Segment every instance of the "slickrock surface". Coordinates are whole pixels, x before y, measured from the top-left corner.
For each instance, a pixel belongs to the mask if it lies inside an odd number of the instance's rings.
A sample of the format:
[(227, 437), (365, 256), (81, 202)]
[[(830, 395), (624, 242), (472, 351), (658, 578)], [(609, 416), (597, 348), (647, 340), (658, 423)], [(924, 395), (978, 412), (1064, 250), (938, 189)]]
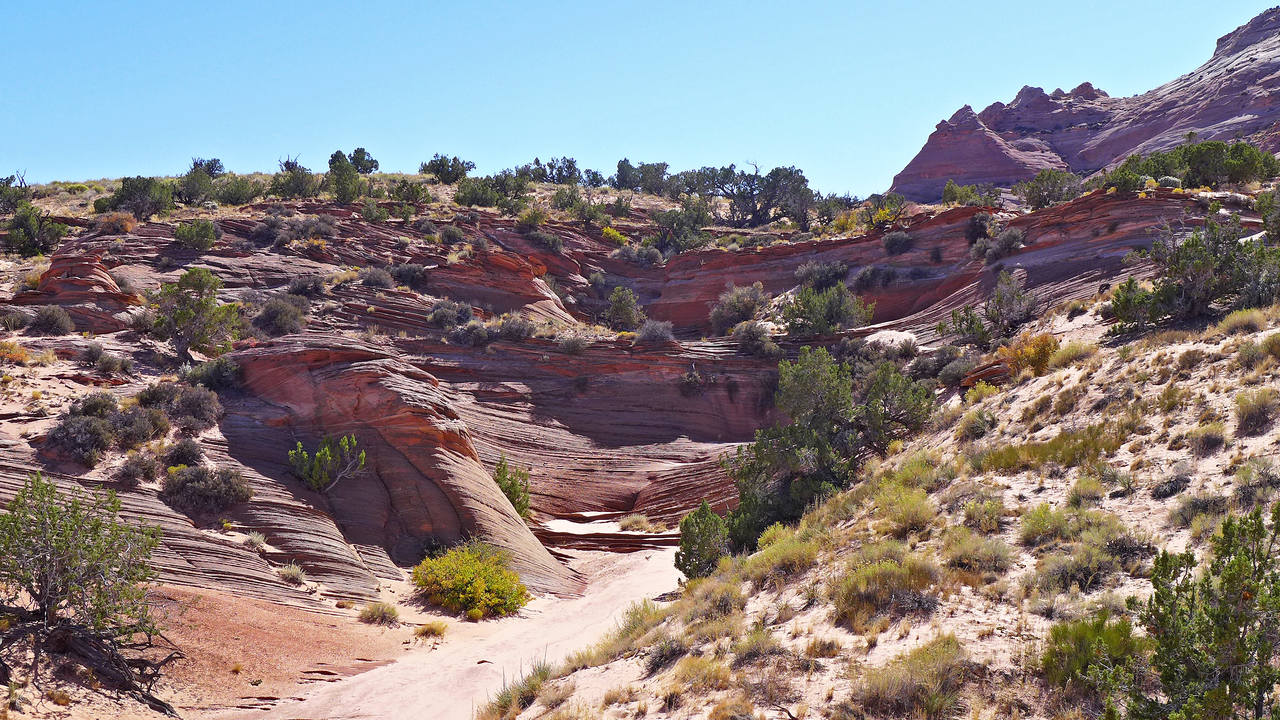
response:
[[(224, 300), (259, 300), (300, 275), (328, 276), (358, 263), (417, 263), (425, 267), (425, 287), (384, 289), (343, 281), (316, 298), (304, 333), (271, 340), (247, 340), (230, 356), (243, 370), (242, 388), (223, 394), (224, 418), (201, 438), (213, 460), (239, 468), (255, 490), (254, 498), (216, 518), (188, 518), (157, 499), (158, 485), (122, 492), (127, 512), (166, 529), (158, 564), (165, 580), (323, 609), (337, 599), (369, 601), (385, 583), (399, 581), (428, 545), (478, 535), (509, 550), (523, 578), (536, 591), (579, 593), (582, 579), (562, 564), (560, 548), (636, 551), (671, 545), (675, 535), (619, 532), (606, 524), (626, 514), (641, 513), (669, 528), (704, 498), (722, 510), (737, 502), (720, 458), (779, 417), (771, 407), (775, 363), (746, 355), (728, 338), (697, 339), (710, 333), (707, 315), (726, 285), (759, 282), (773, 295), (794, 289), (796, 268), (809, 260), (845, 262), (852, 278), (871, 266), (889, 280), (856, 290), (876, 306), (874, 325), (847, 334), (906, 330), (923, 343), (936, 341), (934, 325), (954, 308), (981, 301), (1000, 269), (1011, 269), (1046, 305), (1089, 295), (1133, 269), (1122, 262), (1129, 250), (1147, 246), (1164, 227), (1200, 218), (1209, 199), (1163, 190), (1148, 197), (1098, 192), (1031, 215), (999, 217), (1026, 232), (1028, 246), (992, 267), (970, 258), (965, 231), (977, 207), (924, 212), (906, 221), (913, 248), (889, 257), (879, 234), (788, 243), (731, 252), (715, 249), (680, 254), (661, 267), (644, 267), (608, 257), (613, 245), (576, 225), (549, 224), (566, 241), (563, 255), (531, 246), (508, 219), (480, 209), (459, 227), (488, 246), (458, 259), (398, 221), (368, 223), (349, 211), (314, 201), (288, 204), (297, 212), (335, 217), (335, 237), (300, 247), (259, 249), (246, 240), (268, 206), (246, 207), (218, 220), (226, 235), (205, 253), (177, 248), (169, 223), (147, 223), (124, 235), (79, 234), (60, 247), (35, 288), (13, 294), (14, 308), (59, 304), (108, 351), (131, 354), (144, 370), (131, 380), (99, 376), (73, 360), (90, 342), (83, 338), (21, 338), (32, 351), (51, 350), (60, 360), (29, 383), (46, 395), (38, 403), (21, 398), (26, 379), (12, 386), (0, 497), (15, 490), (27, 470), (44, 469), (62, 480), (97, 485), (109, 478), (118, 459), (90, 472), (43, 451), (43, 435), (72, 398), (97, 387), (113, 387), (122, 397), (134, 394), (165, 368), (165, 348), (127, 328), (145, 292), (193, 267), (206, 267), (225, 280)], [(565, 353), (554, 338), (537, 337), (473, 347), (448, 341), (428, 316), (440, 297), (471, 302), (481, 318), (512, 310), (538, 321), (589, 332), (587, 347), (579, 354)], [(325, 435), (354, 434), (369, 454), (368, 471), (321, 496), (290, 475), (286, 452), (300, 441), (312, 448)], [(634, 290), (651, 318), (672, 321), (679, 341), (642, 345), (586, 327), (607, 303), (584, 279), (594, 271)], [(491, 480), (491, 469), (502, 454), (531, 471), (533, 522), (521, 523)], [(275, 568), (290, 561), (305, 568), (310, 584), (300, 588), (283, 583)], [(254, 530), (268, 539), (263, 553), (248, 550), (243, 537)], [(621, 220), (633, 235), (644, 233), (644, 219)], [(554, 522), (559, 518), (583, 525), (569, 532)], [(778, 341), (792, 353), (800, 344), (781, 335)], [(551, 292), (548, 277), (574, 294)], [(681, 382), (691, 372), (701, 379), (695, 388)], [(1235, 210), (1242, 199), (1221, 198)]]
[(1086, 82), (1068, 92), (1025, 86), (1010, 103), (996, 102), (979, 112), (966, 105), (937, 127), (915, 158), (895, 177), (891, 189), (917, 201), (937, 200), (948, 178), (962, 184), (989, 183), (1005, 186), (1029, 178), (1045, 168), (1067, 169), (1087, 175), (1134, 154), (1168, 149), (1183, 141), (1188, 132), (1195, 132), (1199, 140), (1229, 140), (1247, 136), (1273, 151), (1280, 149), (1275, 135), (1280, 114), (1280, 8), (1268, 10), (1219, 40), (1211, 59), (1199, 68), (1142, 95), (1115, 99)]
[[(56, 305), (69, 311), (77, 333), (46, 337), (19, 330), (4, 335), (41, 359), (7, 368), (0, 387), (0, 501), (11, 498), (29, 472), (41, 471), (65, 485), (118, 491), (127, 517), (163, 528), (163, 541), (154, 558), (161, 581), (178, 593), (215, 593), (220, 607), (247, 599), (326, 623), (349, 623), (362, 605), (379, 600), (397, 603), (407, 624), (440, 618), (410, 599), (408, 571), (433, 546), (475, 536), (502, 547), (537, 598), (526, 615), (494, 624), (451, 626), (444, 655), (429, 655), (341, 690), (371, 708), (388, 686), (408, 686), (404, 674), (432, 673), (434, 693), (454, 681), (479, 702), (541, 642), (560, 651), (589, 643), (632, 598), (652, 597), (675, 582), (671, 560), (679, 519), (705, 499), (722, 512), (738, 501), (721, 459), (781, 417), (773, 405), (777, 360), (748, 355), (732, 338), (714, 336), (707, 317), (726, 286), (759, 283), (778, 303), (797, 288), (796, 270), (808, 261), (845, 263), (852, 290), (876, 306), (872, 325), (821, 338), (773, 337), (790, 356), (803, 344), (829, 345), (882, 333), (928, 346), (938, 341), (936, 325), (954, 309), (983, 302), (1001, 269), (1013, 272), (1047, 309), (1148, 269), (1124, 262), (1129, 251), (1146, 247), (1165, 230), (1200, 221), (1215, 199), (1256, 227), (1246, 196), (1159, 191), (1147, 194), (1096, 192), (1030, 215), (977, 207), (919, 208), (899, 226), (912, 237), (909, 251), (888, 255), (882, 230), (866, 236), (768, 240), (753, 248), (691, 250), (652, 268), (609, 256), (617, 245), (582, 225), (550, 221), (545, 228), (565, 243), (561, 254), (533, 244), (493, 210), (419, 207), (419, 215), (460, 229), (467, 241), (447, 246), (400, 220), (368, 222), (348, 208), (312, 201), (195, 211), (118, 234), (101, 233), (82, 221), (32, 279), (12, 278), (0, 314)], [(300, 277), (325, 278), (300, 333), (240, 340), (228, 357), (240, 368), (239, 385), (219, 393), (224, 411), (216, 426), (197, 435), (209, 462), (241, 472), (254, 497), (211, 516), (189, 516), (162, 502), (159, 480), (128, 489), (112, 480), (125, 456), (115, 450), (90, 470), (61, 455), (45, 438), (61, 413), (89, 391), (105, 390), (125, 399), (182, 371), (170, 345), (136, 330), (146, 294), (194, 267), (207, 268), (224, 282), (219, 300), (257, 307)], [(290, 471), (288, 453), (299, 441), (313, 450), (323, 437), (349, 434), (367, 451), (367, 470), (322, 494), (305, 487)], [(232, 682), (203, 703), (189, 696), (183, 706), (236, 714), (270, 708), (289, 717), (332, 715), (337, 691), (319, 691), (295, 707), (280, 687), (255, 692)], [(432, 309), (443, 299), (467, 304), (481, 321), (512, 313), (537, 324), (535, 336), (469, 345), (432, 320)], [(644, 343), (599, 325), (613, 286), (631, 288), (649, 317), (673, 323), (674, 340)], [(982, 211), (1025, 232), (1026, 246), (991, 266), (971, 257), (968, 229)], [(322, 237), (276, 244), (253, 241), (258, 223), (281, 207), (298, 217), (329, 216), (333, 227)], [(530, 470), (531, 518), (521, 521), (493, 481), (492, 469), (502, 455)], [(225, 233), (207, 252), (180, 248), (172, 238), (177, 221), (210, 215)], [(420, 265), (414, 284), (385, 288), (363, 283), (357, 268)], [(135, 363), (132, 375), (100, 372), (81, 358), (92, 342)], [(657, 230), (640, 211), (615, 223), (631, 238)], [(321, 677), (369, 668), (382, 654), (360, 654)], [(652, 529), (625, 532), (618, 521), (631, 514), (646, 515)], [(263, 613), (246, 611), (245, 642), (267, 641), (252, 629)], [(294, 562), (306, 572), (302, 584), (289, 584), (280, 571)], [(562, 344), (566, 333), (583, 338), (581, 349)], [(396, 629), (408, 643), (412, 624)], [(858, 281), (869, 268), (876, 282)]]

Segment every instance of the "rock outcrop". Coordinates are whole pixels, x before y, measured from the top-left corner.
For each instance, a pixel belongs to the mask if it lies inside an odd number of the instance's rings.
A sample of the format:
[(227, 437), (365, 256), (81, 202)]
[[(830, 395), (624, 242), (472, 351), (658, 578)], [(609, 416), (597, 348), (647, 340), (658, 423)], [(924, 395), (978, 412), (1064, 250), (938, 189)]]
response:
[(41, 274), (35, 289), (17, 293), (9, 302), (18, 305), (59, 305), (65, 307), (79, 329), (98, 333), (118, 331), (126, 327), (128, 322), (127, 312), (130, 308), (144, 304), (142, 297), (135, 293), (122, 291), (98, 255), (73, 255), (59, 254), (52, 259), (48, 270)]
[[(430, 542), (452, 543), (475, 535), (509, 551), (515, 568), (532, 588), (571, 593), (578, 585), (570, 572), (550, 556), (515, 512), (481, 463), (465, 425), (453, 407), (458, 402), (433, 376), (377, 348), (339, 336), (321, 335), (293, 337), (241, 351), (231, 357), (242, 369), (245, 388), (283, 413), (277, 419), (313, 448), (321, 436), (355, 434), (370, 461), (362, 474), (330, 489), (324, 500), (350, 544), (386, 547), (392, 560), (404, 566), (418, 561)], [(254, 439), (248, 435), (230, 442), (244, 454), (253, 456)], [(265, 462), (279, 463), (282, 449), (273, 443), (263, 451)]]
[[(254, 497), (213, 517), (187, 517), (160, 501), (158, 482), (121, 492), (127, 514), (165, 529), (157, 564), (164, 582), (215, 589), (316, 608), (330, 607), (333, 599), (372, 600), (387, 580), (399, 581), (430, 545), (476, 535), (509, 551), (516, 569), (534, 590), (572, 594), (582, 581), (562, 563), (564, 549), (644, 550), (673, 543), (672, 531), (626, 532), (610, 523), (635, 512), (669, 528), (705, 498), (721, 511), (736, 504), (736, 491), (719, 460), (779, 417), (772, 405), (777, 362), (744, 354), (730, 337), (709, 338), (708, 315), (726, 285), (759, 283), (775, 297), (796, 288), (795, 269), (809, 261), (846, 263), (855, 291), (876, 306), (874, 324), (842, 335), (905, 331), (924, 346), (936, 342), (936, 323), (956, 308), (982, 302), (1000, 270), (1011, 270), (1048, 308), (1064, 300), (1092, 296), (1101, 286), (1142, 270), (1122, 263), (1130, 249), (1145, 247), (1168, 225), (1201, 219), (1212, 198), (1243, 210), (1242, 199), (1160, 190), (1149, 194), (1096, 192), (1032, 214), (998, 213), (1000, 223), (1024, 230), (1028, 245), (991, 266), (972, 258), (967, 233), (974, 215), (990, 208), (961, 207), (905, 218), (911, 248), (890, 256), (880, 234), (770, 244), (734, 251), (714, 248), (682, 253), (655, 267), (609, 257), (614, 245), (579, 224), (550, 222), (547, 229), (565, 243), (561, 254), (534, 244), (497, 213), (472, 209), (459, 227), (473, 242), (443, 247), (395, 220), (376, 224), (315, 200), (290, 204), (296, 212), (336, 218), (325, 241), (257, 248), (251, 239), (261, 208), (219, 220), (225, 237), (207, 252), (179, 248), (165, 223), (148, 223), (125, 235), (82, 234), (64, 241), (34, 290), (15, 293), (10, 305), (60, 304), (111, 353), (131, 355), (146, 370), (132, 377), (96, 375), (78, 360), (91, 341), (78, 336), (21, 338), (25, 346), (60, 358), (39, 380), (16, 379), (4, 401), (13, 432), (0, 438), (0, 502), (15, 490), (26, 472), (41, 468), (63, 482), (109, 483), (120, 455), (89, 471), (37, 450), (58, 412), (91, 388), (108, 386), (127, 397), (174, 368), (162, 343), (135, 335), (121, 320), (142, 298), (120, 290), (115, 277), (144, 292), (176, 279), (186, 267), (206, 267), (224, 280), (223, 299), (257, 305), (300, 275), (335, 278), (312, 301), (304, 331), (277, 339), (246, 339), (232, 356), (243, 372), (241, 388), (222, 393), (223, 419), (199, 438), (211, 462), (238, 470), (253, 487)], [(369, 471), (320, 495), (291, 476), (286, 453), (299, 441), (313, 448), (323, 436), (354, 434), (368, 454)], [(431, 318), (433, 305), (445, 298), (468, 303), (482, 319), (509, 311), (543, 323), (539, 336), (471, 344), (454, 340)], [(650, 318), (672, 321), (678, 341), (640, 343), (592, 327), (614, 285), (633, 289)], [(530, 471), (532, 520), (521, 521), (492, 480), (492, 467), (502, 455)], [(357, 280), (350, 266), (420, 265), (412, 287), (379, 288)], [(276, 571), (290, 562), (304, 567), (310, 586), (290, 586)], [(792, 355), (804, 343), (837, 344), (844, 336), (799, 340), (778, 334), (778, 343)], [(631, 237), (654, 232), (647, 219), (631, 217), (616, 223)], [(551, 333), (580, 333), (584, 347), (568, 350)], [(264, 536), (260, 553), (245, 546), (250, 531)], [(50, 404), (36, 413), (22, 398), (39, 396)], [(607, 278), (604, 290), (586, 280), (597, 273)]]
[(1190, 131), (1202, 140), (1248, 137), (1272, 152), (1280, 148), (1276, 133), (1280, 117), (1280, 9), (1275, 7), (1219, 39), (1211, 60), (1192, 72), (1137, 97), (1113, 98), (1086, 82), (1067, 93), (1059, 89), (1049, 94), (1039, 87), (1024, 87), (1008, 105), (997, 101), (977, 114), (968, 105), (940, 124), (914, 159), (894, 179), (891, 189), (917, 201), (937, 201), (948, 178), (961, 184), (986, 183), (1008, 186), (1048, 168), (1067, 169), (1086, 175), (1114, 164), (1132, 154), (1164, 150), (1183, 142)]

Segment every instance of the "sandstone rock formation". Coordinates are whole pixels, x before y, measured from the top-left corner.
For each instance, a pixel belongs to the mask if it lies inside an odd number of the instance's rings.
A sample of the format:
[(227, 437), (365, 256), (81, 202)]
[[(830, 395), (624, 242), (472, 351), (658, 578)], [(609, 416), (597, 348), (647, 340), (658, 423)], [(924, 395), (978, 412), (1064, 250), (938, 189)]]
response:
[(1007, 186), (1030, 177), (1045, 168), (1068, 169), (1087, 176), (1130, 155), (1168, 149), (1184, 141), (1188, 132), (1195, 132), (1199, 140), (1227, 140), (1247, 136), (1268, 150), (1280, 149), (1276, 136), (1280, 113), (1280, 8), (1266, 11), (1220, 39), (1210, 60), (1195, 70), (1142, 95), (1116, 99), (1086, 82), (1068, 92), (1046, 93), (1042, 88), (1025, 86), (1008, 105), (997, 101), (977, 114), (967, 105), (939, 125), (918, 154), (894, 179), (891, 189), (917, 201), (936, 201), (949, 178), (961, 184), (986, 183)]
[[(1130, 249), (1147, 246), (1166, 225), (1202, 218), (1208, 199), (1163, 190), (1147, 195), (1097, 192), (1029, 215), (1000, 214), (1001, 222), (1025, 230), (1028, 246), (990, 267), (970, 257), (966, 228), (981, 208), (961, 207), (907, 218), (911, 249), (889, 256), (880, 235), (828, 238), (731, 250), (687, 251), (654, 268), (609, 257), (615, 245), (576, 224), (551, 222), (548, 229), (565, 242), (562, 254), (532, 244), (497, 213), (474, 209), (459, 226), (475, 245), (468, 254), (413, 239), (422, 233), (393, 220), (375, 224), (316, 200), (288, 204), (296, 213), (334, 216), (334, 233), (322, 242), (256, 248), (249, 239), (264, 208), (245, 208), (219, 220), (225, 236), (204, 253), (177, 247), (168, 224), (151, 222), (123, 235), (81, 234), (64, 241), (34, 290), (15, 293), (10, 305), (60, 304), (97, 337), (19, 338), (29, 348), (62, 358), (37, 379), (18, 379), (1, 403), (10, 433), (0, 445), (0, 501), (16, 489), (26, 471), (42, 468), (65, 483), (107, 484), (119, 457), (89, 472), (36, 450), (60, 409), (95, 385), (128, 397), (161, 374), (174, 372), (162, 345), (129, 330), (122, 319), (142, 295), (120, 291), (116, 277), (145, 293), (192, 267), (206, 267), (224, 280), (224, 299), (258, 303), (299, 276), (341, 276), (351, 267), (411, 263), (423, 266), (421, 287), (379, 288), (346, 279), (313, 298), (311, 316), (302, 334), (244, 341), (232, 356), (244, 373), (240, 389), (223, 393), (224, 417), (200, 438), (212, 461), (241, 471), (255, 496), (215, 518), (189, 518), (160, 501), (154, 484), (122, 492), (128, 514), (165, 529), (158, 565), (164, 581), (324, 609), (335, 599), (369, 602), (387, 581), (402, 580), (427, 546), (475, 535), (506, 548), (525, 581), (535, 590), (572, 594), (581, 580), (561, 562), (564, 549), (643, 550), (675, 542), (673, 532), (634, 533), (605, 529), (604, 523), (637, 512), (669, 528), (704, 498), (721, 510), (734, 506), (737, 495), (719, 459), (779, 417), (771, 404), (776, 363), (744, 354), (730, 338), (709, 338), (708, 314), (726, 285), (760, 283), (775, 296), (795, 288), (795, 270), (805, 261), (840, 261), (850, 266), (850, 283), (870, 267), (879, 279), (856, 290), (876, 306), (874, 325), (845, 335), (906, 330), (924, 345), (937, 341), (934, 326), (953, 309), (981, 301), (1002, 268), (1012, 270), (1048, 307), (1065, 299), (1085, 297), (1134, 269), (1121, 262)], [(470, 303), (481, 318), (509, 311), (587, 335), (584, 350), (567, 353), (552, 336), (497, 341), (478, 347), (450, 341), (429, 315), (442, 297)], [(353, 433), (369, 453), (369, 471), (321, 496), (305, 487), (289, 473), (287, 452), (298, 440), (313, 448), (322, 436)], [(679, 342), (641, 344), (590, 330), (608, 296), (585, 279), (595, 273), (636, 292), (650, 317), (672, 321)], [(530, 470), (533, 522), (519, 521), (492, 481), (491, 469), (502, 454)], [(74, 360), (91, 341), (135, 359), (146, 371), (130, 378), (102, 378)], [(283, 582), (276, 569), (292, 561), (304, 568), (312, 586), (298, 588)], [(633, 216), (616, 222), (631, 237), (653, 232), (646, 218)], [(262, 533), (267, 546), (256, 553), (242, 543), (245, 532)], [(31, 389), (45, 394), (43, 411), (30, 408)], [(785, 350), (795, 353), (800, 341), (778, 336)]]

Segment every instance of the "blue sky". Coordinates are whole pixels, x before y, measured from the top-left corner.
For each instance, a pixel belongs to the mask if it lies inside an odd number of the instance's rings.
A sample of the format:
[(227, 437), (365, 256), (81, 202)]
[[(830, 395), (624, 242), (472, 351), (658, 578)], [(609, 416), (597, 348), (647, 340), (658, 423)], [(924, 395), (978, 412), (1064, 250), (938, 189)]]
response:
[(1268, 7), (1270, 3), (1222, 0), (1213, 3), (1139, 0), (1100, 2), (769, 2), (704, 0), (700, 2), (326, 2), (15, 2), (0, 33), (0, 53), (10, 71), (0, 76), (0, 173), (25, 170), (29, 181), (180, 173), (194, 156), (219, 157), (233, 171), (272, 170), (286, 154), (320, 170), (333, 149), (366, 146), (387, 170), (408, 171), (436, 152), (461, 155), (487, 171), (563, 154), (609, 173), (619, 158), (669, 162), (673, 169), (754, 161), (765, 167), (796, 164), (819, 190), (865, 194), (885, 189), (940, 121), (966, 102), (979, 109), (995, 100), (1009, 101), (1023, 84), (1069, 89), (1086, 80), (1116, 96), (1142, 92), (1197, 67), (1212, 54), (1215, 40)]

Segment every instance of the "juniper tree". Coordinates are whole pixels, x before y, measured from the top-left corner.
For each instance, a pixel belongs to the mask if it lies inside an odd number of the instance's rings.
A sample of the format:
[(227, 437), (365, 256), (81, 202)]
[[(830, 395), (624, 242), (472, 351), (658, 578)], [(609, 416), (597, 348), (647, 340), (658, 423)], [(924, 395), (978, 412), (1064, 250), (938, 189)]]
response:
[(680, 543), (675, 559), (675, 567), (691, 579), (708, 576), (714, 571), (719, 561), (728, 551), (728, 536), (725, 521), (711, 509), (708, 503), (704, 500), (698, 509), (684, 516), (680, 522)]

